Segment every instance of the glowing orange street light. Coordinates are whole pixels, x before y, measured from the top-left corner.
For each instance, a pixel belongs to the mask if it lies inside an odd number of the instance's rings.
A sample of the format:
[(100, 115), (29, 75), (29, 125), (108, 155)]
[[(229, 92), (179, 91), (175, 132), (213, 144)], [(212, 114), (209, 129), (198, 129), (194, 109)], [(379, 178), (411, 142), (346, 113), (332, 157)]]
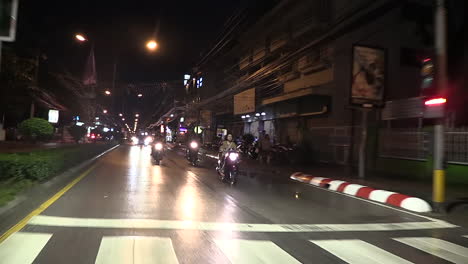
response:
[(85, 38), (86, 37), (80, 34), (76, 34), (75, 37), (78, 41), (83, 42), (88, 40)]
[(147, 49), (151, 51), (152, 51), (156, 50), (158, 45), (156, 41), (154, 40), (149, 40), (146, 44)]

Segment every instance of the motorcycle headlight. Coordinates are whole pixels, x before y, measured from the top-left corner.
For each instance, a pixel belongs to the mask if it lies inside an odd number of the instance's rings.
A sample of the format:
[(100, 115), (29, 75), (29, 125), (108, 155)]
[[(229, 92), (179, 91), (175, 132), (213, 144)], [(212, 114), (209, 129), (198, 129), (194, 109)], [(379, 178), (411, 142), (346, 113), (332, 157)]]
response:
[(163, 145), (160, 143), (156, 143), (155, 145), (155, 149), (158, 150), (162, 150), (163, 149)]
[(194, 149), (198, 148), (198, 143), (196, 142), (191, 142), (190, 145), (190, 147)]
[(144, 141), (145, 146), (146, 145), (148, 145), (153, 141), (152, 137), (146, 137)]
[(138, 144), (139, 143), (139, 139), (136, 137), (132, 137), (132, 140), (133, 144)]
[(238, 159), (239, 154), (237, 153), (230, 153), (229, 155), (229, 159), (232, 161), (234, 161)]

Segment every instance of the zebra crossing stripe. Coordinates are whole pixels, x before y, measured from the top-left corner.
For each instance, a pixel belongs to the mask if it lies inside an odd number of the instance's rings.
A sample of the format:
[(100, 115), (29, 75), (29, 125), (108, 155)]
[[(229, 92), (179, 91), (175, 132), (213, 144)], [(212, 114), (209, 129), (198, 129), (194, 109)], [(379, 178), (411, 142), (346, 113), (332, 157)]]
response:
[(468, 263), (468, 248), (461, 246), (455, 244), (447, 241), (435, 238), (429, 237), (404, 237), (402, 238), (393, 238), (395, 240), (428, 253), (446, 260), (455, 263)]
[(28, 233), (18, 232), (13, 234), (0, 244), (0, 263), (17, 264), (32, 263), (37, 256), (52, 236), (52, 234), (40, 233)]
[(137, 236), (109, 236), (107, 237), (103, 237), (100, 246), (98, 254), (95, 263), (98, 264), (124, 264), (128, 263), (141, 264), (157, 263), (178, 264), (177, 258), (170, 238)]
[(300, 264), (300, 262), (279, 247), (271, 241), (259, 240), (226, 239), (214, 240), (217, 245), (228, 258), (232, 264), (246, 263), (253, 264), (261, 263), (282, 264), (286, 263), (291, 264)]
[(406, 260), (388, 252), (380, 248), (361, 240), (349, 239), (351, 240), (308, 240), (311, 242), (324, 249), (346, 262), (353, 264), (364, 263), (396, 264), (406, 264), (413, 263)]

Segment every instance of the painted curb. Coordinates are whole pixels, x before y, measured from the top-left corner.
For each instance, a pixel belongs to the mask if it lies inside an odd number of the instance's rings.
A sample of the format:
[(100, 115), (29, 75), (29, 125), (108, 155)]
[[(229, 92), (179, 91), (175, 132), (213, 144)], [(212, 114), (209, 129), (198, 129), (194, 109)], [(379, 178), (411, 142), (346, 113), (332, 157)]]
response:
[(365, 185), (354, 184), (344, 181), (321, 177), (317, 177), (310, 175), (304, 174), (301, 172), (296, 172), (289, 177), (292, 179), (304, 183), (329, 189), (329, 190), (339, 192), (369, 200), (403, 208), (410, 211), (422, 213), (431, 212), (432, 208), (429, 203), (422, 199), (421, 198), (413, 197), (390, 191), (374, 189)]

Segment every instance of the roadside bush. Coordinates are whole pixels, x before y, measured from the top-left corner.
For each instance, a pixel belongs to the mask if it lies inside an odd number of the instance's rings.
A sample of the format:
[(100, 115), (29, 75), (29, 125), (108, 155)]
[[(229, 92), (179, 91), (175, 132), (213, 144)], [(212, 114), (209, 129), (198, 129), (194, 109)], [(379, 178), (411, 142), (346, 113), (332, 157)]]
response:
[(85, 127), (74, 125), (67, 129), (76, 142), (78, 142), (86, 135), (87, 131)]
[(54, 130), (53, 127), (47, 120), (39, 118), (31, 118), (21, 122), (18, 128), (19, 128), (20, 132), (26, 139), (34, 141), (39, 140), (47, 140), (51, 138)]
[(40, 182), (46, 180), (71, 167), (104, 151), (112, 146), (111, 144), (85, 144), (63, 148), (31, 152), (32, 153), (0, 154), (0, 181), (10, 181), (29, 180), (35, 182)]

